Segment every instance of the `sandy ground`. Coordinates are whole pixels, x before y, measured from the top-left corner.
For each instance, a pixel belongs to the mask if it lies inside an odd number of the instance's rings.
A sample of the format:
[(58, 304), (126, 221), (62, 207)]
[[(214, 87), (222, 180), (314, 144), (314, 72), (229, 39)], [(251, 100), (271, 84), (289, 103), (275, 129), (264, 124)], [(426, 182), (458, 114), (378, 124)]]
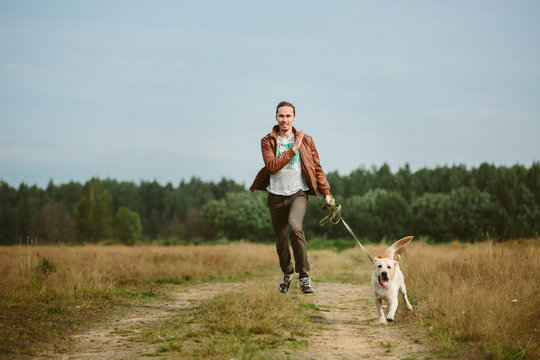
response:
[[(394, 323), (386, 326), (377, 324), (370, 286), (333, 283), (315, 283), (316, 290), (315, 294), (304, 295), (312, 297), (312, 302), (321, 310), (316, 312), (316, 326), (320, 328), (314, 336), (309, 337), (310, 344), (306, 350), (296, 351), (289, 357), (295, 359), (421, 359), (430, 357), (428, 350), (423, 344), (421, 333), (409, 334), (401, 325), (398, 317)], [(210, 298), (223, 291), (231, 291), (231, 286), (242, 288), (243, 284), (211, 284), (194, 285), (188, 288), (179, 286), (171, 289), (171, 301), (157, 301), (135, 307), (116, 315), (85, 332), (73, 336), (69, 346), (50, 349), (45, 353), (38, 355), (37, 359), (156, 359), (155, 355), (156, 345), (135, 340), (138, 333), (151, 326), (153, 322), (165, 319), (172, 312), (184, 311), (188, 312), (193, 309), (197, 301)], [(290, 291), (300, 291), (295, 288)]]

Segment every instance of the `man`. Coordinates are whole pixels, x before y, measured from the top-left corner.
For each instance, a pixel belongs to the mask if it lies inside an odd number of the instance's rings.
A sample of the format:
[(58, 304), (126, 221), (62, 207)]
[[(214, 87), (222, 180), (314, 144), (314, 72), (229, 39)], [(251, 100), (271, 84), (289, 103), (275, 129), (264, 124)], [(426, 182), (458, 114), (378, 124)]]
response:
[[(295, 270), (299, 275), (299, 284), (303, 293), (313, 293), (314, 289), (312, 281), (308, 274), (310, 267), (307, 256), (306, 240), (303, 230), (303, 222), (309, 194), (319, 197), (318, 192), (324, 195), (327, 202), (331, 201), (330, 187), (321, 166), (318, 154), (313, 139), (302, 131), (297, 131), (293, 126), (295, 119), (295, 108), (290, 102), (280, 102), (276, 109), (276, 115), (277, 125), (273, 127), (272, 132), (263, 137), (261, 141), (262, 156), (265, 165), (259, 172), (250, 188), (252, 192), (256, 190), (264, 190), (268, 192), (268, 204), (277, 252), (281, 269), (283, 273), (279, 287), (280, 292), (287, 293)], [(288, 232), (289, 233), (294, 256), (295, 266), (293, 267), (289, 246)]]

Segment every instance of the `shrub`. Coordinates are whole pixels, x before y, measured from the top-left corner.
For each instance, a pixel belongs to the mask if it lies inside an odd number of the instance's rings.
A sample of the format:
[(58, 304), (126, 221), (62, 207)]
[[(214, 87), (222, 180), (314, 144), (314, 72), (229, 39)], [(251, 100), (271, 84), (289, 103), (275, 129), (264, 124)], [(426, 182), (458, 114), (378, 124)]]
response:
[(133, 244), (139, 237), (142, 231), (142, 227), (139, 214), (130, 210), (125, 207), (120, 207), (117, 212), (115, 218), (115, 226), (117, 235), (122, 243), (127, 244)]

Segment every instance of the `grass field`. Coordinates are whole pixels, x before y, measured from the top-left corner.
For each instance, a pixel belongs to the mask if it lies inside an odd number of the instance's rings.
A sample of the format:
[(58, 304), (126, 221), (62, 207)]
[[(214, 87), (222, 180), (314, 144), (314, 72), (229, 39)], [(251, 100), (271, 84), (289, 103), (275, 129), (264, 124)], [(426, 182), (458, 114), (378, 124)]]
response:
[[(273, 246), (238, 242), (227, 245), (199, 246), (84, 246), (78, 247), (29, 245), (0, 248), (0, 357), (30, 357), (44, 347), (66, 342), (72, 333), (84, 329), (115, 311), (142, 302), (151, 302), (166, 296), (166, 288), (172, 284), (247, 282), (251, 284), (242, 292), (220, 294), (204, 302), (181, 321), (177, 318), (157, 329), (149, 329), (144, 333), (147, 339), (167, 339), (161, 351), (181, 354), (188, 347), (195, 347), (201, 351), (190, 351), (191, 356), (202, 358), (226, 356), (242, 353), (245, 358), (269, 358), (275, 348), (292, 350), (306, 346), (311, 335), (311, 305), (301, 296), (279, 297), (274, 289), (258, 289), (258, 279), (279, 279), (280, 274)], [(434, 359), (438, 356), (489, 359), (535, 359), (540, 357), (538, 334), (540, 315), (540, 269), (538, 240), (499, 244), (487, 242), (471, 245), (458, 244), (431, 246), (416, 240), (408, 246), (402, 265), (414, 311), (402, 317), (405, 326), (426, 328)], [(312, 276), (316, 282), (368, 283), (371, 266), (358, 247), (338, 252), (327, 250), (310, 250), (310, 259), (313, 267)], [(372, 255), (382, 254), (384, 246), (367, 246)], [(213, 339), (211, 349), (204, 343), (198, 343), (193, 339)]]

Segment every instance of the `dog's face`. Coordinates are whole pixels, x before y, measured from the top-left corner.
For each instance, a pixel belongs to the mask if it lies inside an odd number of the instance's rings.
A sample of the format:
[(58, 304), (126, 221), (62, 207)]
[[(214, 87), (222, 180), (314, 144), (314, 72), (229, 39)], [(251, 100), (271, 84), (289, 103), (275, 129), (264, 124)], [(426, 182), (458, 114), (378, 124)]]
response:
[(396, 267), (399, 263), (399, 260), (395, 260), (381, 257), (377, 256), (374, 260), (374, 272), (378, 279), (379, 284), (384, 287), (388, 286), (389, 281), (394, 277), (396, 271)]

